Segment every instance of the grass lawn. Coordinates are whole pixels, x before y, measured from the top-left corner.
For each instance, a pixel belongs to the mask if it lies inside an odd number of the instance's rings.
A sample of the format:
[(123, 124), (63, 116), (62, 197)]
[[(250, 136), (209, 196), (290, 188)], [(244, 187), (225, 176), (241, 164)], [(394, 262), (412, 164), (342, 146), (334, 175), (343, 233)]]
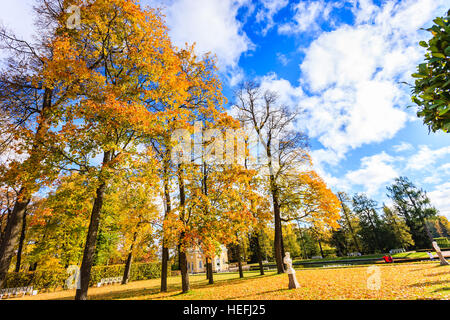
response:
[[(321, 259), (295, 259), (294, 262), (310, 262), (333, 261), (342, 261), (349, 260), (368, 259), (377, 258), (381, 259), (384, 255), (385, 254), (373, 254), (371, 255), (365, 255), (361, 256), (351, 257), (346, 256), (346, 257), (327, 258)], [(394, 254), (390, 255), (395, 259), (396, 258), (429, 258), (428, 254), (425, 252), (418, 252), (413, 251), (409, 252), (406, 252)], [(256, 266), (258, 265), (256, 262), (255, 264), (251, 264)], [(276, 262), (272, 262), (273, 265)]]
[[(414, 258), (429, 258), (427, 252), (405, 252), (403, 253), (398, 253), (391, 256), (394, 258), (409, 258), (413, 259)], [(433, 250), (432, 252), (436, 257), (436, 254)]]
[[(295, 259), (294, 262), (311, 262), (330, 261), (341, 261), (348, 260), (365, 259), (378, 258), (382, 258), (383, 256), (383, 254), (374, 254), (370, 255), (366, 255), (353, 257), (344, 257), (326, 258), (326, 257), (322, 259)], [(393, 255), (392, 255), (393, 257), (395, 256)]]
[[(89, 298), (106, 300), (115, 299), (180, 299), (184, 300), (205, 299), (219, 300), (236, 299), (260, 299), (264, 300), (297, 299), (305, 300), (312, 299), (394, 299), (398, 300), (413, 299), (450, 299), (450, 266), (441, 266), (437, 263), (427, 263), (379, 265), (381, 290), (371, 290), (367, 289), (368, 267), (322, 268), (301, 269), (297, 270), (297, 277), (301, 288), (294, 290), (288, 290), (288, 276), (284, 274), (279, 275), (269, 271), (265, 276), (260, 276), (258, 272), (245, 272), (245, 279), (239, 279), (237, 273), (231, 273), (215, 274), (215, 285), (208, 285), (204, 274), (192, 276), (190, 278), (192, 290), (185, 294), (180, 294), (180, 277), (172, 277), (168, 278), (169, 292), (160, 294), (159, 289), (160, 280), (156, 279), (133, 282), (126, 285), (114, 285), (105, 287), (89, 289)], [(67, 299), (74, 299), (75, 290), (45, 293), (25, 298), (34, 300)]]

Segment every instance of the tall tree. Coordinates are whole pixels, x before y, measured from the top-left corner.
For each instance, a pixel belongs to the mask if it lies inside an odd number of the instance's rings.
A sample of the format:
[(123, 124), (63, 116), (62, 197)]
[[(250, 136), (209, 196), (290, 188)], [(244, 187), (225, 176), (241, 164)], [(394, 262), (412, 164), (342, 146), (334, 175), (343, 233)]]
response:
[(431, 243), (433, 242), (433, 238), (429, 229), (426, 223), (426, 219), (437, 216), (437, 210), (432, 205), (425, 191), (417, 187), (406, 177), (400, 177), (395, 179), (394, 184), (387, 187), (388, 193), (388, 197), (392, 199), (394, 203), (394, 207), (403, 218), (410, 229), (414, 242), (418, 248), (431, 248)]
[[(81, 8), (82, 18), (78, 27), (68, 32), (68, 39), (71, 51), (81, 62), (97, 61), (88, 78), (83, 80), (93, 88), (87, 91), (84, 87), (78, 90), (75, 102), (67, 106), (68, 111), (64, 126), (66, 132), (64, 144), (57, 149), (60, 156), (67, 160), (66, 168), (77, 166), (86, 171), (95, 172), (95, 178), (92, 182), (96, 185), (96, 190), (81, 268), (81, 287), (77, 290), (76, 299), (86, 299), (92, 265), (95, 253), (101, 213), (108, 184), (112, 175), (120, 166), (122, 161), (138, 150), (137, 146), (148, 135), (157, 134), (159, 122), (164, 120), (164, 114), (153, 112), (148, 108), (148, 104), (171, 98), (181, 104), (186, 97), (180, 69), (180, 63), (172, 46), (160, 14), (155, 10), (141, 8), (137, 1), (117, 0), (99, 0), (87, 5), (84, 1), (73, 1)], [(101, 154), (102, 163), (96, 166), (88, 159)]]
[(361, 229), (361, 234), (363, 239), (363, 243), (366, 247), (369, 252), (379, 252), (384, 249), (383, 245), (382, 228), (382, 221), (377, 211), (377, 202), (369, 198), (364, 194), (355, 194), (353, 198), (353, 211), (359, 216)]
[(0, 248), (0, 287), (2, 287), (17, 244), (19, 240), (22, 227), (23, 217), (34, 193), (43, 185), (50, 182), (56, 173), (49, 158), (54, 155), (47, 151), (45, 146), (51, 143), (52, 132), (51, 127), (59, 123), (62, 117), (61, 105), (74, 97), (73, 93), (81, 83), (81, 79), (87, 75), (90, 65), (79, 63), (68, 46), (67, 36), (64, 32), (65, 28), (64, 12), (62, 1), (56, 0), (43, 0), (35, 9), (39, 33), (34, 43), (30, 43), (21, 39), (4, 29), (0, 30), (1, 49), (7, 50), (10, 55), (7, 67), (0, 73), (0, 106), (3, 115), (7, 115), (8, 128), (9, 135), (6, 141), (16, 154), (25, 154), (25, 158), (20, 160), (15, 159), (8, 164), (7, 168), (3, 168), (2, 182), (8, 185), (17, 187), (18, 193), (7, 223)]
[(392, 209), (386, 206), (383, 206), (383, 217), (384, 223), (386, 227), (386, 236), (384, 237), (390, 236), (390, 248), (401, 248), (408, 249), (414, 247), (414, 242), (411, 235), (409, 227), (406, 224), (404, 220), (400, 218), (398, 214)]
[(355, 247), (358, 252), (362, 252), (358, 241), (356, 231), (355, 233), (355, 228), (352, 221), (351, 212), (350, 208), (348, 207), (346, 203), (350, 200), (348, 196), (348, 195), (343, 192), (338, 192), (338, 194), (337, 195), (341, 204), (342, 210), (342, 214), (345, 220), (346, 226), (350, 234), (353, 241)]
[[(259, 163), (264, 170), (269, 182), (268, 189), (272, 202), (274, 221), (274, 239), (275, 255), (278, 273), (284, 273), (282, 234), (282, 226), (280, 200), (280, 182), (292, 169), (297, 168), (305, 162), (306, 135), (293, 131), (292, 126), (298, 114), (290, 111), (288, 106), (282, 105), (277, 94), (268, 90), (264, 91), (255, 83), (249, 82), (243, 84), (235, 94), (235, 99), (234, 108), (238, 114), (238, 118), (252, 133), (255, 139), (262, 147), (263, 162)], [(276, 145), (276, 141), (281, 142)]]
[(109, 188), (114, 188), (114, 194), (110, 196), (109, 202), (114, 211), (118, 212), (119, 217), (117, 223), (121, 232), (122, 244), (126, 256), (124, 273), (122, 280), (122, 284), (128, 283), (130, 277), (131, 267), (133, 260), (138, 252), (147, 246), (146, 243), (151, 242), (154, 238), (153, 230), (157, 217), (156, 195), (158, 194), (159, 182), (156, 172), (158, 167), (151, 151), (145, 156), (138, 158), (134, 157), (125, 170), (121, 170), (120, 174), (114, 178), (114, 184)]

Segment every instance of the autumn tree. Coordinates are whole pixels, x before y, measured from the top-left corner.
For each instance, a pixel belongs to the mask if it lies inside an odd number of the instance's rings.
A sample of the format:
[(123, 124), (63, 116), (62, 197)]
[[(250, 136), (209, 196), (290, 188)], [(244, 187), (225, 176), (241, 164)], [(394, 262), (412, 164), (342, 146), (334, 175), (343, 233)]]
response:
[(433, 237), (443, 237), (450, 238), (450, 222), (445, 216), (439, 215), (437, 216), (432, 218), (427, 221), (428, 224)]
[(80, 64), (68, 47), (67, 39), (64, 33), (65, 23), (62, 1), (52, 0), (44, 0), (35, 9), (39, 33), (34, 43), (24, 41), (5, 29), (0, 30), (0, 48), (6, 51), (10, 57), (6, 66), (0, 74), (0, 106), (2, 113), (2, 120), (5, 120), (9, 135), (5, 140), (12, 153), (25, 155), (22, 160), (15, 157), (2, 170), (2, 183), (17, 188), (17, 196), (11, 211), (0, 248), (0, 287), (2, 287), (16, 246), (19, 240), (25, 213), (34, 193), (43, 185), (50, 182), (57, 173), (51, 161), (52, 155), (45, 146), (51, 144), (53, 132), (50, 128), (61, 120), (61, 105), (74, 97), (74, 93), (79, 87), (92, 64)]
[(122, 280), (122, 284), (128, 283), (130, 276), (131, 266), (138, 252), (148, 248), (155, 238), (154, 227), (156, 223), (158, 209), (156, 203), (156, 197), (159, 192), (158, 177), (156, 173), (158, 167), (154, 159), (152, 152), (148, 152), (145, 156), (138, 157), (133, 157), (132, 161), (123, 167), (118, 175), (113, 180), (109, 189), (110, 195), (107, 201), (111, 207), (108, 209), (117, 213), (117, 217), (115, 221), (119, 228), (122, 240), (120, 246), (124, 248), (125, 260), (125, 267)]
[[(111, 177), (124, 161), (134, 153), (139, 153), (138, 145), (148, 136), (158, 134), (158, 122), (163, 122), (164, 114), (150, 111), (148, 105), (151, 101), (156, 104), (169, 98), (179, 104), (185, 100), (185, 88), (180, 77), (180, 65), (167, 34), (167, 30), (158, 11), (151, 9), (143, 10), (136, 1), (117, 0), (111, 1), (99, 0), (87, 5), (83, 0), (70, 2), (79, 6), (83, 17), (76, 28), (65, 31), (68, 49), (81, 66), (92, 65), (88, 70), (88, 77), (83, 77), (83, 84), (76, 92), (76, 99), (65, 105), (64, 123), (62, 132), (58, 137), (59, 144), (50, 149), (63, 164), (63, 170), (71, 170), (75, 167), (82, 172), (88, 172), (95, 177), (92, 181), (96, 188), (81, 268), (81, 288), (77, 290), (76, 299), (86, 299), (91, 268), (95, 254), (100, 218), (106, 191)], [(57, 72), (57, 70), (50, 70), (50, 74)], [(65, 14), (65, 22), (69, 16)]]
[(49, 267), (56, 268), (66, 268), (70, 265), (77, 265), (82, 257), (82, 249), (85, 239), (89, 218), (89, 213), (92, 206), (92, 197), (96, 190), (89, 183), (90, 177), (85, 175), (81, 175), (77, 173), (73, 174), (61, 177), (53, 184), (53, 188), (45, 198), (34, 198), (28, 211), (27, 236), (27, 253), (25, 257), (25, 262), (30, 265), (36, 264), (43, 268)]
[[(221, 84), (216, 73), (215, 59), (208, 54), (199, 57), (195, 54), (194, 46), (189, 46), (175, 52), (180, 62), (180, 72), (183, 76), (186, 89), (186, 99), (180, 104), (176, 104), (168, 98), (156, 104), (151, 101), (144, 101), (149, 109), (165, 113), (166, 117), (160, 123), (161, 129), (158, 135), (149, 140), (160, 163), (160, 176), (163, 186), (164, 215), (163, 220), (163, 225), (165, 220), (174, 208), (171, 193), (175, 191), (173, 187), (182, 168), (177, 165), (175, 153), (180, 146), (185, 146), (173, 136), (176, 131), (192, 131), (196, 123), (204, 121), (209, 117), (214, 122), (218, 115), (224, 99), (221, 93)], [(166, 240), (166, 228), (163, 227), (161, 291), (167, 291), (167, 281), (169, 250), (169, 244)], [(187, 149), (191, 148), (190, 143)]]
[[(275, 255), (278, 273), (283, 273), (284, 269), (282, 249), (282, 226), (280, 202), (280, 181), (294, 168), (301, 166), (305, 161), (305, 154), (304, 149), (306, 145), (305, 135), (294, 131), (292, 127), (297, 115), (295, 112), (291, 112), (288, 107), (281, 104), (277, 95), (275, 92), (267, 91), (263, 92), (257, 84), (248, 82), (243, 84), (235, 94), (235, 102), (233, 107), (239, 120), (256, 138), (256, 142), (260, 144), (263, 148), (261, 152), (263, 159), (260, 164), (268, 178), (268, 182), (267, 186), (272, 202), (274, 221), (274, 239)], [(276, 145), (276, 141), (281, 142)]]
[[(177, 171), (179, 204), (177, 210), (167, 220), (166, 229), (173, 233), (172, 238), (178, 243), (183, 293), (190, 289), (187, 270), (185, 263), (187, 251), (192, 248), (199, 248), (205, 256), (209, 282), (213, 284), (212, 262), (222, 245), (233, 244), (237, 246), (242, 238), (256, 222), (262, 211), (258, 210), (262, 197), (255, 192), (251, 183), (256, 172), (236, 163), (235, 158), (237, 150), (234, 138), (227, 136), (228, 129), (234, 127), (238, 124), (225, 113), (212, 113), (201, 108), (200, 122), (202, 127), (197, 130), (198, 123), (185, 132), (189, 138), (197, 131), (201, 134), (199, 144), (192, 154), (186, 147), (179, 151), (188, 152), (186, 161), (179, 163)], [(229, 144), (232, 155), (229, 161), (224, 161), (227, 151), (222, 147)]]
[(295, 224), (291, 223), (288, 223), (283, 226), (283, 242), (285, 251), (290, 253), (291, 257), (300, 257), (301, 255), (301, 250), (297, 236), (295, 232)]
[(282, 210), (282, 221), (287, 222), (296, 222), (300, 225), (309, 227), (309, 233), (315, 240), (318, 244), (322, 255), (323, 255), (322, 243), (329, 238), (330, 231), (335, 229), (339, 226), (337, 222), (340, 218), (340, 208), (339, 201), (335, 194), (331, 191), (321, 177), (314, 171), (305, 166), (304, 171), (292, 171), (291, 175), (286, 177), (280, 184), (281, 196), (280, 206)]
[[(256, 198), (248, 182), (252, 177), (245, 169), (237, 167), (221, 167), (209, 170), (206, 176), (200, 172), (206, 168), (202, 166), (188, 166), (184, 165), (179, 185), (180, 189), (180, 206), (176, 214), (171, 215), (167, 222), (167, 229), (171, 231), (178, 242), (180, 259), (180, 267), (182, 275), (183, 292), (189, 291), (189, 282), (187, 272), (184, 265), (187, 250), (191, 248), (200, 248), (210, 263), (216, 254), (220, 252), (221, 245), (238, 244), (243, 235), (257, 222), (252, 212), (249, 199)], [(210, 265), (209, 280), (213, 283), (213, 277)]]
[(383, 221), (385, 225), (385, 229), (386, 231), (384, 236), (388, 243), (390, 248), (401, 248), (408, 249), (414, 247), (414, 242), (411, 235), (409, 228), (403, 219), (399, 216), (397, 212), (384, 204), (383, 209)]
[(167, 241), (165, 233), (164, 222), (172, 210), (171, 182), (174, 176), (175, 170), (174, 166), (171, 160), (172, 158), (172, 148), (170, 138), (171, 129), (170, 127), (160, 136), (150, 142), (154, 150), (156, 156), (161, 165), (160, 167), (159, 176), (163, 186), (162, 191), (162, 195), (164, 206), (164, 212), (160, 230), (162, 234), (161, 239), (161, 292), (167, 292), (168, 262), (169, 264), (169, 245)]

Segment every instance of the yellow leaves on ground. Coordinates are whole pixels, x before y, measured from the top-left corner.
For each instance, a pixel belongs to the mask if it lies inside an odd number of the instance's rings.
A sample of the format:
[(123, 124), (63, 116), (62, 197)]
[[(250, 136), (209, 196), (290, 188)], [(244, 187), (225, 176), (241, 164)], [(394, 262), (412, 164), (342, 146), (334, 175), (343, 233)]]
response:
[[(223, 300), (232, 299), (291, 300), (354, 299), (392, 299), (399, 300), (422, 299), (450, 299), (450, 267), (446, 266), (441, 267), (436, 263), (423, 263), (419, 264), (380, 265), (380, 290), (370, 290), (367, 286), (367, 281), (369, 276), (368, 267), (303, 269), (297, 270), (297, 278), (301, 288), (294, 290), (288, 290), (288, 278), (287, 274), (278, 275), (270, 271), (266, 276), (259, 276), (259, 272), (245, 272), (245, 279), (239, 279), (239, 274), (231, 273), (215, 274), (215, 285), (208, 285), (204, 275), (191, 276), (192, 291), (184, 295), (179, 295), (179, 277), (168, 278), (169, 292), (165, 293), (159, 293), (159, 279), (134, 282), (124, 286), (115, 286), (90, 289), (90, 299), (170, 299), (193, 300), (201, 299), (212, 300), (219, 298)], [(70, 291), (64, 291), (39, 295), (27, 299), (70, 299), (74, 294)]]

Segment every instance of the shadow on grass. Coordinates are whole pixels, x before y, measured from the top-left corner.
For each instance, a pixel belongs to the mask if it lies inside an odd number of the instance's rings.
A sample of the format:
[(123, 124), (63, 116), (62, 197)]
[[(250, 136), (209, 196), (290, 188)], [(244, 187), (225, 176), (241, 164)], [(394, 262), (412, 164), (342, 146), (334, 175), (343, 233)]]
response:
[(430, 281), (419, 283), (417, 283), (409, 285), (409, 287), (419, 287), (426, 286), (441, 285), (445, 285), (450, 283), (450, 280), (439, 280), (435, 281)]
[[(181, 290), (181, 285), (176, 285), (177, 293), (170, 295), (163, 298), (167, 298), (186, 295), (186, 298), (189, 298), (189, 295), (195, 295), (196, 293), (194, 289), (199, 289), (211, 287), (217, 288), (220, 287), (231, 285), (249, 280), (269, 277), (277, 275), (276, 273), (274, 274), (268, 274), (262, 275), (258, 274), (247, 276), (243, 278), (236, 278), (219, 280), (215, 280), (214, 284), (202, 283), (198, 283), (191, 285), (191, 290), (186, 293), (177, 292)], [(169, 290), (170, 293), (175, 290)], [(152, 298), (148, 298), (148, 300), (153, 300)], [(159, 299), (158, 297), (154, 299)], [(208, 280), (204, 280), (205, 282)]]
[[(409, 270), (409, 272), (414, 272), (426, 270), (430, 270), (430, 268), (436, 268), (445, 267), (447, 266), (442, 266), (435, 261), (426, 261), (428, 262), (417, 264), (418, 265), (426, 265), (429, 267), (422, 268), (422, 267)], [(430, 266), (433, 265), (432, 267)], [(445, 271), (444, 273), (446, 273)]]
[[(195, 289), (198, 289), (210, 287), (220, 287), (237, 283), (252, 279), (270, 277), (277, 274), (268, 274), (264, 275), (256, 274), (252, 274), (242, 278), (236, 277), (238, 278), (224, 279), (215, 279), (215, 283), (212, 285), (208, 284), (206, 278), (198, 282), (191, 283), (191, 290), (186, 293), (181, 293), (181, 284), (176, 284), (168, 285), (168, 291), (165, 293), (161, 293), (159, 286), (150, 287), (148, 288), (128, 289), (118, 290), (113, 292), (96, 294), (94, 293), (89, 294), (89, 300), (114, 300), (132, 298), (137, 298), (147, 296), (146, 299), (150, 300), (157, 299), (165, 299), (173, 297), (181, 297), (185, 296), (188, 300), (190, 295), (195, 295)], [(57, 298), (56, 300), (72, 300), (72, 297)], [(148, 296), (160, 294), (160, 293), (164, 296), (154, 297), (148, 297)]]
[(446, 270), (448, 271), (437, 272), (439, 273), (433, 273), (427, 274), (424, 276), (429, 277), (439, 276), (446, 275), (450, 274), (450, 270)]
[(247, 294), (249, 295), (244, 295), (236, 297), (225, 299), (223, 300), (247, 300), (244, 298), (253, 297), (251, 298), (255, 297), (260, 296), (271, 293), (280, 292), (280, 293), (283, 292), (292, 291), (296, 289), (276, 289), (278, 290), (274, 290), (257, 293)]
[(433, 293), (443, 292), (444, 291), (449, 291), (450, 293), (450, 287), (441, 287), (443, 288), (439, 288), (433, 291)]

